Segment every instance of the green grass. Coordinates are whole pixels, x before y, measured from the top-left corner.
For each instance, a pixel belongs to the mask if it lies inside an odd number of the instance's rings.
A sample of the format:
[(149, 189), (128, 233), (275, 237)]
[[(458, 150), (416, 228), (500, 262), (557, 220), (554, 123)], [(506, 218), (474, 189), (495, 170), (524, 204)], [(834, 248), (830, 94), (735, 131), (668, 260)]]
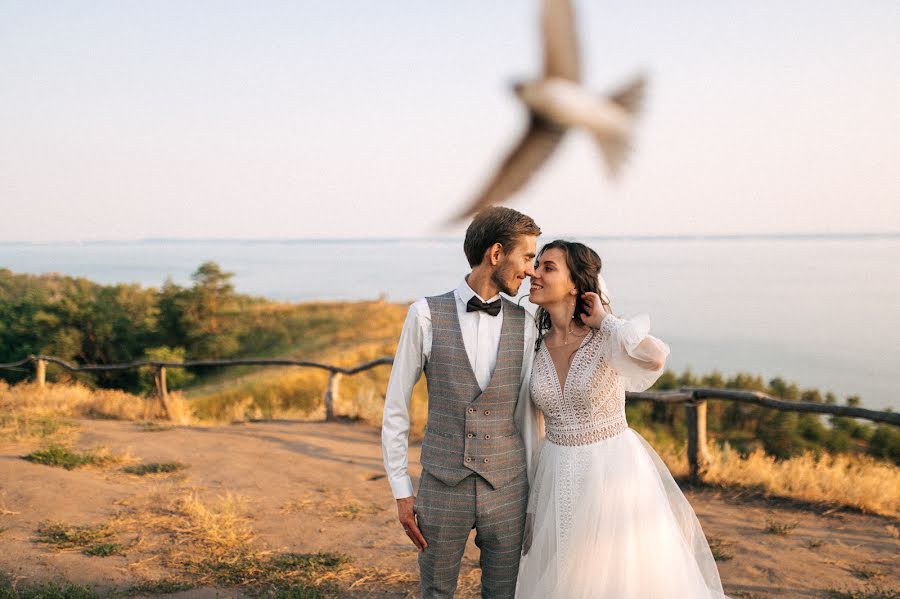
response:
[(37, 529), (35, 535), (36, 542), (52, 545), (58, 549), (84, 548), (108, 542), (114, 533), (108, 526), (104, 524), (93, 526), (86, 525), (78, 526), (69, 525), (61, 522), (43, 522)]
[(123, 545), (116, 543), (110, 543), (106, 542), (104, 543), (99, 543), (85, 549), (81, 552), (88, 556), (105, 557), (120, 554), (124, 548)]
[(213, 578), (217, 584), (228, 586), (250, 586), (265, 585), (276, 594), (265, 596), (274, 598), (291, 597), (328, 598), (337, 596), (338, 588), (332, 579), (322, 580), (339, 571), (350, 562), (348, 555), (326, 553), (298, 554), (290, 553), (271, 556), (262, 556), (249, 554), (226, 560), (207, 560), (194, 563), (190, 570), (194, 573)]
[(900, 599), (900, 590), (884, 588), (879, 586), (869, 586), (862, 590), (843, 590), (831, 589), (827, 591), (826, 597), (829, 599)]
[(709, 537), (708, 540), (709, 546), (713, 556), (716, 561), (727, 561), (732, 559), (733, 555), (727, 550), (731, 543), (715, 537)]
[(310, 586), (305, 584), (301, 584), (277, 589), (262, 596), (265, 599), (328, 599), (340, 597), (340, 590), (338, 586), (333, 584), (322, 584), (314, 586)]
[(153, 421), (140, 421), (135, 423), (136, 427), (142, 432), (156, 432), (172, 430), (176, 426), (169, 424), (164, 424)]
[(150, 474), (172, 473), (186, 468), (186, 465), (178, 462), (168, 462), (166, 463), (151, 463), (124, 467), (122, 470), (127, 473), (142, 476)]
[(14, 586), (10, 577), (6, 575), (0, 575), (0, 599), (99, 599), (99, 595), (87, 587), (66, 583), (42, 583), (26, 585), (18, 584)]
[(105, 465), (122, 461), (119, 457), (101, 454), (92, 451), (78, 452), (61, 445), (53, 444), (44, 449), (38, 450), (21, 457), (26, 460), (37, 463), (55, 467), (60, 467), (70, 470), (89, 465)]
[(765, 532), (785, 536), (789, 534), (800, 524), (797, 522), (784, 523), (769, 519), (766, 522)]
[(883, 573), (875, 569), (860, 565), (850, 567), (850, 573), (855, 577), (863, 580), (867, 580), (882, 577)]
[(160, 595), (176, 593), (192, 589), (195, 585), (186, 582), (162, 579), (163, 580), (146, 581), (130, 587), (123, 593), (125, 596), (144, 595)]
[(271, 559), (269, 565), (273, 570), (287, 572), (295, 572), (301, 574), (301, 581), (286, 587), (280, 587), (268, 595), (266, 599), (326, 599), (340, 596), (340, 589), (334, 582), (317, 580), (324, 574), (330, 571), (337, 570), (349, 563), (349, 557), (341, 554), (319, 552), (314, 554), (299, 554), (291, 553), (278, 555)]
[(338, 568), (350, 562), (348, 555), (338, 554), (327, 552), (322, 552), (313, 554), (303, 554), (289, 553), (277, 555), (271, 559), (270, 563), (272, 567), (278, 570), (286, 570), (299, 571), (308, 576), (313, 576), (318, 575), (327, 570)]

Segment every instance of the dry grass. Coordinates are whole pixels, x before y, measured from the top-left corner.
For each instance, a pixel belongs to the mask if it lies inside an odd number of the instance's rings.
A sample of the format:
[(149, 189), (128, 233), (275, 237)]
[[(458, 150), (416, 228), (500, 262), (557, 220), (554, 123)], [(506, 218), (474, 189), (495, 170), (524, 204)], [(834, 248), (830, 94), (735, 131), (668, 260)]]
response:
[[(226, 385), (216, 384), (197, 388), (187, 392), (195, 420), (206, 422), (238, 422), (285, 418), (324, 419), (323, 398), (329, 375), (324, 371), (313, 369), (266, 368), (243, 376)], [(378, 366), (367, 371), (340, 378), (338, 398), (335, 403), (335, 413), (342, 417), (380, 425), (383, 413), (384, 395), (390, 373), (390, 366)], [(351, 347), (336, 345), (306, 358), (342, 366), (350, 366), (395, 353), (396, 338), (390, 342), (384, 341), (357, 344)], [(427, 419), (427, 392), (424, 377), (414, 388), (410, 409), (411, 421), (410, 437), (413, 441), (422, 439)]]
[(811, 453), (779, 461), (758, 449), (744, 458), (726, 445), (711, 452), (711, 462), (703, 479), (709, 483), (761, 488), (767, 493), (817, 503), (849, 506), (868, 512), (893, 517), (900, 517), (900, 470), (895, 465), (866, 456), (843, 454), (834, 455), (824, 454), (818, 458)]
[[(144, 398), (118, 390), (92, 389), (80, 383), (47, 383), (43, 389), (34, 383), (24, 382), (11, 386), (0, 379), (0, 440), (17, 441), (30, 441), (39, 440), (60, 442), (71, 439), (77, 426), (68, 419), (77, 418), (94, 418), (144, 421), (161, 417), (161, 408), (155, 398)], [(174, 422), (185, 424), (192, 422), (192, 415), (181, 394), (171, 393), (170, 398)]]
[(378, 589), (398, 585), (407, 588), (416, 578), (398, 570), (355, 567), (347, 556), (329, 553), (301, 554), (264, 551), (256, 548), (250, 508), (240, 496), (227, 494), (211, 501), (203, 499), (197, 491), (188, 491), (175, 498), (162, 493), (138, 497), (119, 502), (120, 511), (107, 522), (91, 527), (67, 527), (74, 530), (102, 531), (102, 538), (90, 539), (94, 543), (99, 540), (112, 546), (114, 541), (129, 547), (129, 555), (138, 558), (128, 567), (136, 574), (141, 574), (148, 564), (164, 567), (173, 583), (183, 587), (204, 585), (235, 586), (276, 590), (275, 596), (320, 597), (336, 596), (341, 589), (359, 588)]
[[(261, 320), (274, 319), (291, 329), (303, 332), (297, 345), (280, 355), (349, 367), (380, 357), (394, 355), (408, 305), (376, 301), (372, 302), (313, 302), (299, 305), (270, 303), (255, 316)], [(282, 418), (322, 418), (324, 414), (323, 397), (328, 378), (327, 372), (306, 368), (260, 367), (239, 367), (206, 379), (205, 383), (187, 391), (195, 418), (205, 422), (233, 422)], [(381, 424), (384, 393), (390, 373), (390, 366), (379, 366), (352, 376), (341, 377), (339, 397), (334, 408), (339, 416)], [(424, 382), (419, 383), (413, 393), (411, 438), (422, 438), (426, 417), (426, 394)]]
[[(709, 443), (710, 462), (703, 476), (704, 483), (723, 486), (735, 486), (757, 490), (769, 495), (790, 498), (816, 504), (835, 506), (848, 506), (866, 512), (896, 518), (900, 517), (900, 469), (891, 463), (863, 455), (823, 453), (819, 458), (811, 452), (785, 460), (778, 460), (759, 449), (743, 457), (726, 443), (721, 446)], [(652, 444), (673, 475), (680, 478), (688, 477), (689, 471), (685, 447), (657, 442), (652, 432), (641, 430), (641, 434)]]
[[(703, 479), (710, 484), (752, 488), (769, 494), (822, 504), (850, 506), (866, 512), (900, 518), (900, 468), (867, 456), (845, 454), (816, 456), (812, 453), (780, 461), (758, 450), (744, 457), (728, 446), (710, 445), (710, 462)], [(207, 385), (190, 392), (191, 400), (176, 393), (170, 394), (176, 423), (199, 424), (280, 418), (322, 418), (321, 398), (327, 381), (326, 372), (308, 369), (267, 368), (247, 374), (240, 379)], [(47, 384), (43, 391), (33, 384), (21, 383), (11, 387), (0, 380), (0, 440), (42, 439), (55, 441), (71, 437), (73, 426), (67, 418), (116, 418), (134, 420), (150, 431), (158, 427), (150, 423), (160, 416), (158, 402), (115, 390), (92, 390), (82, 384)], [(382, 416), (384, 391), (391, 368), (382, 366), (350, 377), (342, 377), (335, 412), (379, 426)], [(313, 359), (347, 366), (392, 353), (395, 342), (395, 324), (386, 312), (378, 323), (381, 328), (364, 340), (343, 339), (345, 327), (335, 328), (334, 344), (311, 348)], [(650, 430), (640, 431), (655, 447), (675, 477), (685, 477), (688, 472), (685, 450), (655, 438)], [(421, 439), (427, 418), (427, 392), (423, 381), (418, 382), (411, 404), (411, 440)], [(355, 509), (343, 510), (352, 518)]]
[(476, 599), (481, 597), (481, 569), (476, 567), (467, 573), (459, 577), (456, 596), (461, 599)]
[(867, 586), (861, 590), (845, 590), (831, 589), (826, 592), (826, 596), (830, 599), (900, 599), (900, 590), (887, 588), (876, 584)]
[[(140, 554), (151, 553), (151, 559), (180, 574), (194, 574), (197, 584), (218, 582), (215, 573), (233, 566), (253, 554), (251, 544), (255, 537), (253, 533), (246, 505), (240, 497), (228, 494), (211, 502), (203, 501), (197, 492), (186, 492), (174, 498), (161, 493), (119, 502), (120, 511), (105, 522), (91, 525), (75, 525), (58, 522), (45, 522), (35, 531), (35, 541), (48, 544), (58, 549), (81, 549), (89, 555), (109, 555), (126, 546)], [(138, 570), (146, 559), (141, 559), (131, 567)]]
[(290, 500), (280, 507), (280, 513), (285, 514), (316, 512), (322, 519), (332, 519), (337, 518), (353, 520), (367, 518), (384, 511), (384, 508), (372, 502), (361, 501), (357, 499), (345, 489), (341, 490), (335, 490), (320, 488), (306, 494), (302, 497)]

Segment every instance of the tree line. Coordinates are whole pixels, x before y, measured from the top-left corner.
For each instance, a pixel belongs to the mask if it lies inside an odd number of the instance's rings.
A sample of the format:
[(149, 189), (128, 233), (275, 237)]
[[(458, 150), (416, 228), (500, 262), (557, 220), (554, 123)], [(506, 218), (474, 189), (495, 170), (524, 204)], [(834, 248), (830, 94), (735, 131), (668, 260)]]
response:
[[(53, 355), (76, 363), (110, 364), (142, 359), (173, 360), (234, 357), (245, 352), (272, 352), (289, 343), (292, 336), (272, 318), (265, 323), (254, 323), (254, 308), (266, 304), (268, 300), (236, 293), (231, 280), (234, 273), (224, 271), (212, 261), (201, 264), (192, 274), (190, 287), (178, 285), (169, 278), (158, 288), (146, 288), (136, 284), (101, 285), (86, 278), (66, 276), (55, 273), (38, 275), (14, 273), (8, 269), (0, 269), (0, 362), (12, 362), (30, 354)], [(80, 380), (97, 386), (121, 388), (133, 392), (144, 392), (152, 388), (152, 376), (136, 370), (77, 374)], [(190, 372), (173, 368), (168, 380), (173, 387), (184, 386), (194, 375)], [(31, 376), (30, 370), (0, 372), (0, 377), (12, 383)]]

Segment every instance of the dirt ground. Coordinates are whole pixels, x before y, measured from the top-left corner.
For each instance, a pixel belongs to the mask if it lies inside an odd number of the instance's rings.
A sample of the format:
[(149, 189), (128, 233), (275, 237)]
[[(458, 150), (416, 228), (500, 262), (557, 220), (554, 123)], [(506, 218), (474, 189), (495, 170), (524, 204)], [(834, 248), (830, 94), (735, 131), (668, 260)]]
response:
[[(92, 586), (103, 596), (147, 579), (165, 577), (167, 573), (137, 546), (122, 555), (92, 558), (77, 551), (60, 551), (34, 541), (38, 525), (48, 520), (91, 525), (106, 520), (124, 503), (145, 497), (169, 496), (193, 490), (211, 501), (230, 492), (244, 498), (259, 548), (282, 552), (308, 553), (326, 551), (351, 555), (353, 563), (399, 573), (390, 587), (378, 589), (364, 584), (347, 596), (416, 597), (416, 551), (400, 529), (388, 484), (383, 475), (379, 432), (367, 424), (282, 421), (241, 424), (208, 428), (191, 426), (146, 432), (133, 422), (81, 420), (77, 448), (103, 446), (115, 453), (127, 452), (144, 463), (181, 461), (189, 466), (183, 473), (138, 477), (123, 473), (120, 467), (65, 469), (31, 463), (19, 457), (36, 448), (36, 444), (0, 445), (0, 570), (21, 584), (57, 579)], [(828, 597), (828, 589), (855, 590), (875, 585), (896, 591), (900, 586), (900, 544), (897, 521), (843, 510), (828, 510), (736, 491), (704, 488), (685, 490), (709, 538), (722, 557), (718, 563), (726, 593), (733, 598)], [(478, 551), (471, 539), (463, 564), (461, 595), (471, 595), (478, 586)], [(168, 595), (174, 597), (244, 597), (249, 592), (238, 587), (203, 587)], [(784, 535), (765, 532), (768, 522), (797, 526)], [(412, 449), (410, 459), (413, 475), (419, 475), (418, 447)]]

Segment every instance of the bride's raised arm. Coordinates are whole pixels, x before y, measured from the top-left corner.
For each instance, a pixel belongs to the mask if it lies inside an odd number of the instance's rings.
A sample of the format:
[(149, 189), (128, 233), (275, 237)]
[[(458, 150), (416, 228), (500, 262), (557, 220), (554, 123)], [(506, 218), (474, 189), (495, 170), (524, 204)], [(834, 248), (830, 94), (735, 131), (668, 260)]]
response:
[(627, 320), (608, 313), (602, 320), (601, 329), (607, 329), (608, 356), (611, 365), (625, 381), (625, 391), (644, 391), (654, 383), (664, 371), (666, 360), (670, 352), (669, 346), (659, 339), (649, 334), (650, 318), (645, 312)]

